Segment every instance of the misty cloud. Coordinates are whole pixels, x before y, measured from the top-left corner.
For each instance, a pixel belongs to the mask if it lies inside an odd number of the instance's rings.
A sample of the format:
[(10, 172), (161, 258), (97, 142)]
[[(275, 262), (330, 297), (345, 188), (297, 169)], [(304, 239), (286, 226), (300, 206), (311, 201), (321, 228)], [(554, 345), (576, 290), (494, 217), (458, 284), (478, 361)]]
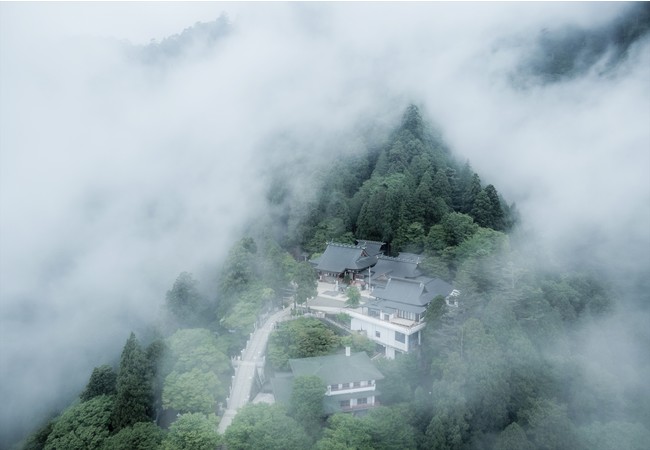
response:
[[(379, 4), (192, 4), (30, 4), (0, 5), (0, 375), (0, 395), (6, 402), (0, 417), (0, 442), (30, 426), (38, 411), (45, 413), (81, 390), (93, 367), (113, 360), (130, 332), (155, 317), (167, 291), (180, 271), (192, 271), (207, 291), (230, 245), (250, 220), (266, 213), (265, 198), (270, 171), (283, 170), (306, 197), (318, 170), (340, 154), (361, 151), (365, 141), (382, 138), (371, 130), (394, 125), (408, 102), (422, 105), (459, 159), (469, 159), (478, 173), (521, 209), (525, 228), (534, 229), (550, 251), (571, 254), (577, 246), (588, 247), (586, 257), (640, 272), (650, 270), (650, 126), (650, 43), (646, 37), (629, 46), (626, 59), (606, 75), (592, 69), (575, 78), (523, 88), (512, 81), (514, 71), (529, 57), (541, 30), (573, 25), (588, 29), (605, 26), (625, 11), (625, 5), (611, 4)], [(176, 63), (148, 64), (133, 58), (133, 49), (181, 32), (197, 22), (212, 23), (225, 11), (231, 19), (230, 30), (199, 53), (188, 52)]]

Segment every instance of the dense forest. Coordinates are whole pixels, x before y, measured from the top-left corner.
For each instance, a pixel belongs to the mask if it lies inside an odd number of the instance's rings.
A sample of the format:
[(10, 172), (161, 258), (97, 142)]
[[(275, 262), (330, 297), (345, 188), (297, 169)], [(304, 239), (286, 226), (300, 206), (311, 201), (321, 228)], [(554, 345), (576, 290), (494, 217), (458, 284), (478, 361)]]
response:
[[(16, 449), (213, 449), (222, 444), (227, 449), (612, 449), (643, 449), (650, 440), (650, 402), (641, 385), (620, 387), (607, 371), (589, 372), (580, 349), (581, 330), (596, 323), (617, 307), (615, 294), (601, 274), (549, 262), (543, 252), (521, 245), (516, 206), (506, 203), (493, 184), (485, 184), (468, 162), (458, 162), (437, 131), (414, 105), (407, 108), (400, 123), (382, 144), (338, 159), (314, 181), (318, 197), (307, 205), (294, 203), (290, 184), (279, 176), (271, 185), (267, 199), (275, 212), (271, 219), (262, 217), (232, 248), (218, 275), (218, 290), (207, 295), (190, 273), (181, 273), (168, 290), (160, 315), (152, 318), (151, 328), (127, 339), (119, 360), (93, 369), (86, 387), (68, 408), (44, 424)], [(415, 353), (377, 362), (385, 378), (378, 383), (382, 405), (361, 417), (341, 414), (325, 417), (322, 410), (322, 389), (317, 380), (303, 380), (294, 389), (295, 400), (288, 406), (257, 404), (244, 407), (223, 436), (215, 432), (232, 373), (230, 358), (239, 353), (254, 325), (292, 298), (298, 304), (315, 295), (315, 272), (305, 259), (323, 251), (327, 241), (353, 242), (355, 238), (387, 242), (391, 255), (403, 251), (422, 254), (425, 274), (449, 281), (460, 291), (459, 308), (449, 308), (440, 297), (429, 306), (423, 344)], [(272, 370), (285, 368), (288, 358), (328, 354), (347, 346), (372, 353), (373, 345), (361, 339), (339, 335), (315, 319), (299, 319), (276, 331), (270, 339), (268, 364)]]

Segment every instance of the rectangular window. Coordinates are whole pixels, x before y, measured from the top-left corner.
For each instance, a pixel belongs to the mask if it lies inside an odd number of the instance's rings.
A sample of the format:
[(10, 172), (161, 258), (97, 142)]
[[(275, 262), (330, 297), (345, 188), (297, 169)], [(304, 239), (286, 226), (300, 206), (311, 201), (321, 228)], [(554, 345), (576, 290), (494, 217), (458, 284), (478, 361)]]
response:
[(350, 384), (348, 383), (343, 383), (342, 385), (342, 389), (348, 389), (350, 386)]
[(402, 343), (405, 343), (405, 334), (396, 331), (395, 334), (395, 340)]
[(369, 308), (368, 311), (368, 315), (371, 317), (379, 317), (380, 315), (380, 314), (379, 310)]
[(343, 408), (349, 408), (350, 406), (350, 400), (342, 400), (344, 401), (340, 401), (340, 407)]
[(354, 382), (353, 385), (354, 388), (358, 388), (361, 387), (361, 382), (357, 381), (358, 382)]
[(375, 335), (378, 339), (379, 338), (381, 337), (381, 333), (379, 331), (375, 331)]
[(363, 397), (365, 398), (358, 398), (357, 401), (357, 405), (363, 405), (367, 404), (367, 398)]
[(331, 391), (335, 391), (340, 389), (338, 384), (335, 384), (331, 385)]
[(409, 320), (415, 321), (416, 319), (416, 314), (412, 312), (408, 312), (400, 310), (398, 310), (397, 313), (398, 317), (403, 318)]

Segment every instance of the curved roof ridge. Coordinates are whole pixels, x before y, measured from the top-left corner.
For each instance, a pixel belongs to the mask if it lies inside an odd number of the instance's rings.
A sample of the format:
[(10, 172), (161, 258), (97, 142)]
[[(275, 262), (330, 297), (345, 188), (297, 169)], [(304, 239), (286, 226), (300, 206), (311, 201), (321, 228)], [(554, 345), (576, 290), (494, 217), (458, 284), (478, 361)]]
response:
[(327, 242), (328, 245), (330, 245), (347, 248), (352, 248), (359, 249), (361, 248), (356, 245), (343, 243), (334, 242), (332, 240), (331, 242)]
[(426, 284), (419, 280), (412, 279), (400, 277), (390, 277), (389, 281), (392, 280), (402, 281), (417, 284)]

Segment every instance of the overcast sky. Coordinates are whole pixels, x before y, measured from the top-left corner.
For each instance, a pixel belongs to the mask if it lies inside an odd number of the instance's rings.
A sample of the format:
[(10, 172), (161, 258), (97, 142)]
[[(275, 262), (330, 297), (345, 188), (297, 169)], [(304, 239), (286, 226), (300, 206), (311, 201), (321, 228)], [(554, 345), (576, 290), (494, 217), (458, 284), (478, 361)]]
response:
[[(0, 396), (5, 402), (0, 415), (0, 442), (24, 421), (56, 405), (61, 397), (81, 390), (93, 367), (116, 356), (132, 328), (152, 317), (178, 273), (187, 270), (207, 281), (248, 218), (263, 211), (264, 182), (262, 161), (314, 167), (342, 152), (355, 151), (355, 126), (361, 121), (395, 124), (408, 102), (418, 103), (440, 127), (448, 144), (461, 160), (469, 159), (474, 169), (520, 209), (526, 226), (535, 230), (549, 249), (569, 249), (587, 235), (594, 255), (607, 255), (619, 263), (646, 266), (650, 237), (650, 47), (647, 40), (631, 49), (627, 60), (607, 77), (591, 71), (576, 79), (522, 89), (511, 82), (515, 68), (525, 60), (540, 33), (570, 24), (593, 28), (608, 22), (626, 7), (615, 3), (312, 4), (146, 3), (0, 3)], [(125, 47), (159, 41), (197, 23), (213, 21), (225, 12), (233, 23), (232, 33), (209, 49), (158, 67), (126, 57)], [(275, 148), (270, 137), (291, 134), (295, 148)]]

